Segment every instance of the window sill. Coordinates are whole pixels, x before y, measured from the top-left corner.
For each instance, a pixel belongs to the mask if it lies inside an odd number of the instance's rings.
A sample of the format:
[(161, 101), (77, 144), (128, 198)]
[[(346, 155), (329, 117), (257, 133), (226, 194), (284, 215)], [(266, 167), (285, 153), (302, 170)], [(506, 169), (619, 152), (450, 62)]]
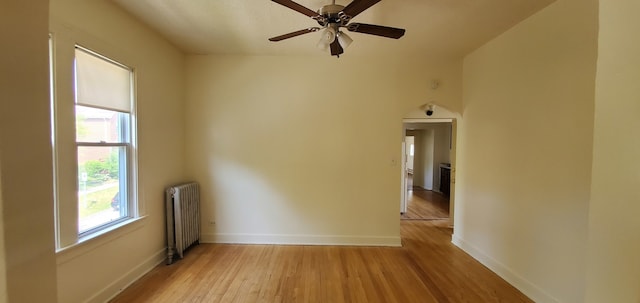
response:
[(128, 220), (83, 237), (79, 238), (77, 243), (71, 245), (60, 249), (56, 250), (57, 264), (60, 265), (66, 263), (74, 259), (117, 239), (143, 227), (146, 220), (147, 216), (142, 216)]

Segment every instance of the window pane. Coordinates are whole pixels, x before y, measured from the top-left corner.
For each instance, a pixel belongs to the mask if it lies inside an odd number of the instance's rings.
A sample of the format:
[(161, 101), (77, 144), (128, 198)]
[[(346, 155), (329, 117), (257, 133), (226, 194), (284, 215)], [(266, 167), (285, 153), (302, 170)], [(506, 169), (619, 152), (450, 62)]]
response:
[(87, 147), (79, 146), (78, 151), (78, 162), (79, 232), (81, 233), (94, 228), (128, 216), (126, 168), (126, 160), (127, 147)]
[(127, 128), (127, 121), (129, 121), (129, 114), (113, 111), (81, 106), (76, 106), (76, 142), (98, 142), (123, 143), (129, 141), (126, 137), (128, 133)]
[(131, 71), (124, 67), (99, 57), (84, 50), (77, 48), (75, 52), (76, 62), (76, 103), (80, 104), (112, 109), (126, 112), (130, 112), (131, 108)]

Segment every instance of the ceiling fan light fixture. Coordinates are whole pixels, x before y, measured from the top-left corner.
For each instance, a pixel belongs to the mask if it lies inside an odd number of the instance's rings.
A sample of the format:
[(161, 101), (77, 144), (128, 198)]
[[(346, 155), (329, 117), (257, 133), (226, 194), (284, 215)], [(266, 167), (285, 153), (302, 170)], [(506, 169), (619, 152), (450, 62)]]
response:
[(337, 34), (337, 38), (339, 43), (343, 49), (346, 49), (353, 41), (346, 33), (342, 32), (338, 32)]
[(330, 44), (334, 42), (336, 38), (336, 32), (334, 28), (330, 27), (329, 27), (322, 31), (321, 38), (318, 43), (317, 47), (323, 50), (327, 50), (328, 49)]

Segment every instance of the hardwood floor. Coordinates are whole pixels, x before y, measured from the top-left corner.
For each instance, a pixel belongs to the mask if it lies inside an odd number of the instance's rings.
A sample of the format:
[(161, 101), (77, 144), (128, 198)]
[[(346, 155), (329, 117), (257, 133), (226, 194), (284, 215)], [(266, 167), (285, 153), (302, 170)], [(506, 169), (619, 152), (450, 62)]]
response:
[(446, 220), (434, 221), (401, 221), (402, 248), (381, 247), (309, 246), (203, 244), (190, 249), (183, 259), (169, 266), (160, 265), (124, 291), (110, 302), (323, 302), (402, 302), (532, 302), (520, 292), (449, 242), (452, 234)]
[(400, 217), (404, 220), (430, 220), (449, 219), (449, 199), (444, 195), (418, 187), (413, 187), (412, 190), (407, 191), (408, 195), (407, 204), (407, 212)]

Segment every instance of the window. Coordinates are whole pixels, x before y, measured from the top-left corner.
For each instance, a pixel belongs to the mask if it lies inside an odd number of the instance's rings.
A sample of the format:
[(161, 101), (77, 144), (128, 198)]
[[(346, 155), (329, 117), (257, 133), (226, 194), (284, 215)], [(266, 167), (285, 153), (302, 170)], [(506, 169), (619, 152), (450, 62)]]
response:
[(55, 40), (51, 40), (52, 133), (54, 149), (54, 172), (56, 212), (57, 248), (64, 248), (81, 241), (83, 237), (93, 235), (137, 216), (136, 183), (135, 173), (136, 163), (135, 155), (134, 90), (133, 72), (131, 68), (89, 50), (64, 41), (57, 45)]
[(131, 217), (132, 213), (131, 193), (129, 184), (133, 181), (131, 177), (130, 155), (132, 150), (131, 141), (132, 75), (130, 68), (78, 47), (75, 52), (75, 122), (77, 154), (78, 218), (78, 232), (82, 235)]

